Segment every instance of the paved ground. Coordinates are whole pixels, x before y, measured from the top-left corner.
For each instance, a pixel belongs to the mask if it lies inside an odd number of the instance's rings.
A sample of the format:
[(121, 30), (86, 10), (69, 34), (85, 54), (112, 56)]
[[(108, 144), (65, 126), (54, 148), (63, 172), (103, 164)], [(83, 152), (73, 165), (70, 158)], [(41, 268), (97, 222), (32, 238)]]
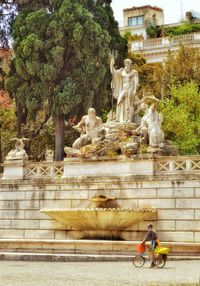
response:
[(146, 263), (143, 268), (137, 269), (129, 262), (72, 262), (27, 262), (5, 261), (0, 261), (0, 286), (71, 286), (129, 286), (138, 285), (136, 286), (155, 285), (200, 285), (200, 261), (168, 261), (164, 269), (149, 269), (149, 262)]

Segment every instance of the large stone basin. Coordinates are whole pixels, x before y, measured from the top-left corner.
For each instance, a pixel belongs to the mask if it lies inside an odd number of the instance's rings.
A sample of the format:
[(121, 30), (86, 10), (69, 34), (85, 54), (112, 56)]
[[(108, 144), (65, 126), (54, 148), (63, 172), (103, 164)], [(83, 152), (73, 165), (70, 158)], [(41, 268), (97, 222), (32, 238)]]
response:
[(142, 221), (151, 217), (155, 213), (155, 209), (138, 209), (112, 208), (90, 208), (86, 209), (43, 209), (39, 211), (46, 214), (52, 218), (66, 226), (66, 229), (70, 227), (76, 230), (93, 230), (120, 231), (125, 229), (130, 228)]

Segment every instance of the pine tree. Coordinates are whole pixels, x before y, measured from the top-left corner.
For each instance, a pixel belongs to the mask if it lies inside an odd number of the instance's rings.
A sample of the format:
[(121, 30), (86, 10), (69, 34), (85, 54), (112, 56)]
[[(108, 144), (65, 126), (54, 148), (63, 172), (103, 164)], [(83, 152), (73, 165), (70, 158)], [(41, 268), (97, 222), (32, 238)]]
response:
[(64, 119), (79, 110), (86, 111), (88, 107), (93, 105), (94, 98), (98, 91), (100, 86), (104, 84), (104, 79), (109, 58), (109, 46), (110, 38), (107, 31), (103, 30), (100, 25), (96, 22), (92, 14), (77, 1), (63, 0), (65, 1), (53, 1), (55, 5), (51, 12), (46, 9), (34, 10), (28, 13), (24, 11), (17, 16), (13, 25), (14, 50), (15, 52), (14, 67), (13, 72), (7, 80), (7, 88), (27, 110), (27, 119), (34, 120), (39, 110), (43, 108), (47, 103), (51, 115), (55, 118), (56, 160), (63, 160), (64, 138)]

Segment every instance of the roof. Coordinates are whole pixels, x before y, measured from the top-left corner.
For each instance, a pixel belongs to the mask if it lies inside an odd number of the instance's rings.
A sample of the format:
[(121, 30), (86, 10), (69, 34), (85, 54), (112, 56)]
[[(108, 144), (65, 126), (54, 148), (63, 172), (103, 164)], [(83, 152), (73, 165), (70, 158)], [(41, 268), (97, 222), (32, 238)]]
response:
[(129, 8), (123, 9), (123, 12), (129, 12), (137, 10), (142, 10), (151, 9), (156, 11), (163, 12), (163, 9), (159, 7), (155, 6), (147, 5), (143, 6), (139, 6), (139, 7), (134, 6), (131, 8)]

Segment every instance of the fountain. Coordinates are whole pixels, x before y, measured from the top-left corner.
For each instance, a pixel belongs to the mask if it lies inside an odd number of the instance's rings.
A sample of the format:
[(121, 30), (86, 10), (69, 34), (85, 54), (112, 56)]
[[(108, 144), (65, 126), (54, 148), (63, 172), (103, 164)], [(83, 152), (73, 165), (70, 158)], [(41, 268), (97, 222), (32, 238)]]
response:
[(57, 209), (43, 209), (39, 211), (46, 214), (52, 218), (66, 226), (66, 229), (72, 228), (73, 230), (84, 231), (88, 234), (82, 234), (85, 239), (85, 235), (96, 238), (97, 237), (109, 238), (114, 237), (121, 237), (121, 231), (131, 228), (140, 222), (149, 218), (156, 212), (155, 209), (139, 209), (121, 208), (118, 206), (115, 198), (109, 198), (105, 196), (100, 195), (91, 199), (92, 206), (88, 208)]

